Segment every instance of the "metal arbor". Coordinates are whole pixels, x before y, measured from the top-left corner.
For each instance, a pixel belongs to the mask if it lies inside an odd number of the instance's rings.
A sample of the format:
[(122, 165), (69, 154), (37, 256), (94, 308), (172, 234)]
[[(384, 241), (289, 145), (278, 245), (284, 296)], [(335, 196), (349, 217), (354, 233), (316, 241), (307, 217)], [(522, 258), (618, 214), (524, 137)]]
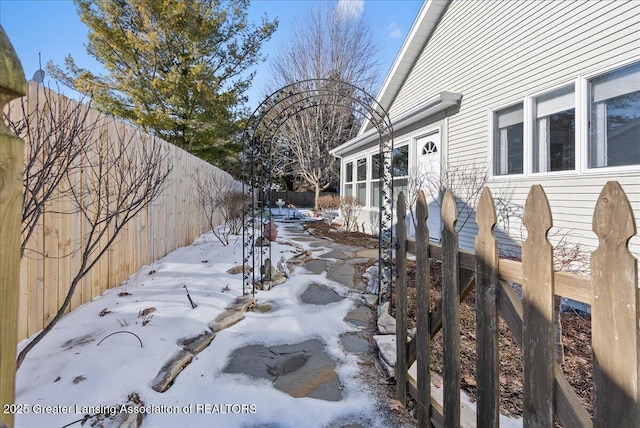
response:
[(271, 246), (265, 244), (262, 232), (265, 222), (269, 220), (271, 200), (272, 176), (277, 163), (276, 156), (287, 156), (283, 153), (275, 154), (274, 150), (279, 139), (286, 138), (282, 128), (298, 124), (303, 112), (312, 113), (324, 108), (343, 111), (355, 130), (367, 119), (378, 133), (379, 153), (377, 171), (381, 181), (378, 194), (380, 208), (377, 219), (379, 243), (378, 264), (378, 301), (382, 299), (383, 289), (390, 294), (392, 265), (392, 232), (393, 178), (392, 164), (393, 144), (393, 131), (391, 122), (384, 108), (367, 92), (349, 83), (334, 79), (323, 78), (303, 80), (283, 87), (269, 95), (254, 111), (247, 121), (242, 136), (243, 191), (250, 201), (248, 209), (243, 212), (243, 261), (244, 267), (243, 294), (255, 294), (256, 284), (270, 289), (271, 277), (269, 267), (265, 265), (267, 259), (272, 260)]

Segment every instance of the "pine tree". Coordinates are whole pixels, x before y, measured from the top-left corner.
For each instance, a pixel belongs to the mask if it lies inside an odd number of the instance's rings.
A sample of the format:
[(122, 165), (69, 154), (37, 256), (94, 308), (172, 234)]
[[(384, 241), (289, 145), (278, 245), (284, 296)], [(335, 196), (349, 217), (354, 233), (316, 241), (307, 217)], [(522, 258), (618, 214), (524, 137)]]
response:
[(265, 16), (259, 26), (248, 22), (246, 12), (250, 0), (75, 0), (82, 21), (89, 27), (88, 52), (105, 66), (106, 74), (100, 75), (78, 67), (71, 56), (66, 57), (64, 70), (50, 63), (48, 67), (53, 76), (81, 92), (92, 95), (94, 106), (105, 112), (131, 121), (166, 140), (215, 164), (233, 164), (240, 146), (233, 141), (240, 127), (239, 118), (243, 112), (244, 93), (251, 83), (254, 74), (246, 71), (263, 60), (260, 50), (262, 43), (269, 39), (277, 27), (277, 20), (271, 21)]

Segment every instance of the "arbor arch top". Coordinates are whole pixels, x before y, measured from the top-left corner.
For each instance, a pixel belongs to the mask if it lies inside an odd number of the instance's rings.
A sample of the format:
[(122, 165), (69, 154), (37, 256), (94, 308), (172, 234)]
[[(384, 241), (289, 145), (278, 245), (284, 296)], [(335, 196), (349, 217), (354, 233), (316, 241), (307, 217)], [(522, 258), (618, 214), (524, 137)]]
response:
[(272, 260), (270, 246), (256, 246), (256, 241), (262, 234), (261, 226), (269, 219), (265, 209), (271, 202), (272, 176), (275, 172), (274, 145), (281, 139), (286, 138), (283, 129), (300, 120), (303, 113), (327, 112), (340, 115), (341, 123), (348, 124), (352, 134), (343, 141), (338, 141), (338, 145), (353, 137), (363, 123), (369, 122), (378, 132), (380, 162), (378, 166), (382, 184), (379, 191), (380, 208), (378, 218), (379, 255), (377, 264), (384, 269), (378, 269), (379, 301), (385, 288), (390, 294), (391, 271), (393, 193), (391, 161), (394, 147), (392, 124), (386, 111), (369, 92), (350, 83), (330, 78), (317, 78), (298, 81), (285, 86), (267, 96), (253, 112), (246, 123), (242, 135), (243, 192), (250, 198), (249, 209), (243, 212), (243, 263), (250, 268), (245, 270), (243, 288), (244, 294), (254, 293), (257, 283), (269, 287), (270, 275), (265, 275), (265, 259)]

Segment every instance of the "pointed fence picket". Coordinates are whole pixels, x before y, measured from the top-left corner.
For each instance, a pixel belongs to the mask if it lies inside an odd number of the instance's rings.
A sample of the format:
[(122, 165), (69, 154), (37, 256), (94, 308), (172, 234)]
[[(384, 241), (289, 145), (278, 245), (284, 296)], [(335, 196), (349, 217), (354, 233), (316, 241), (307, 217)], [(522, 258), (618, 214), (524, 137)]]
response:
[[(494, 228), (497, 221), (495, 205), (489, 189), (484, 189), (477, 208), (478, 231), (474, 254), (459, 250), (456, 229), (456, 202), (452, 191), (445, 192), (442, 208), (443, 227), (442, 246), (429, 243), (426, 202), (422, 192), (418, 195), (416, 241), (407, 241), (402, 219), (407, 216), (404, 195), (398, 197), (398, 217), (396, 318), (406, 318), (406, 250), (416, 253), (417, 301), (417, 332), (407, 344), (406, 319), (397, 319), (398, 337), (396, 372), (398, 399), (404, 402), (408, 391), (417, 401), (418, 426), (471, 427), (499, 427), (499, 378), (498, 315), (502, 316), (523, 353), (523, 377), (524, 381), (523, 422), (525, 427), (553, 427), (555, 417), (566, 427), (640, 427), (640, 354), (639, 301), (637, 261), (629, 251), (628, 242), (637, 232), (632, 208), (620, 184), (609, 181), (602, 191), (594, 210), (593, 229), (599, 239), (599, 247), (592, 253), (590, 278), (553, 270), (553, 249), (547, 237), (553, 224), (552, 213), (542, 186), (532, 186), (526, 202), (523, 221), (528, 233), (523, 245), (521, 262), (499, 258)], [(554, 357), (554, 296), (563, 296), (592, 305), (592, 339), (595, 395), (593, 419), (581, 404)], [(460, 402), (460, 324), (459, 303), (476, 286), (477, 411)], [(439, 397), (431, 386), (429, 367), (430, 341), (442, 326), (444, 343), (443, 372), (443, 396)], [(429, 312), (429, 258), (442, 260), (443, 276), (443, 299)], [(522, 284), (522, 300), (516, 296), (511, 283)]]

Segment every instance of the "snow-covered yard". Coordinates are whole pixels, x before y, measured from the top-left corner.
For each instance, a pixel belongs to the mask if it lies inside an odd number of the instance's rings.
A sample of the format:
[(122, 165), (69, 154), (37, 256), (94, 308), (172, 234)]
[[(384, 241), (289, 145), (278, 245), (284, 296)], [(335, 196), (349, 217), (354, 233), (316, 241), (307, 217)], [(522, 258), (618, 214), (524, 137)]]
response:
[[(375, 415), (375, 396), (358, 378), (358, 356), (345, 352), (339, 338), (340, 334), (357, 329), (343, 320), (355, 302), (349, 298), (323, 306), (302, 304), (299, 297), (310, 283), (325, 284), (344, 297), (351, 291), (321, 275), (298, 269), (286, 283), (255, 295), (259, 302), (271, 301), (278, 310), (264, 313), (248, 311), (242, 321), (218, 333), (209, 346), (197, 354), (166, 392), (160, 394), (151, 387), (162, 365), (180, 350), (179, 341), (208, 331), (208, 324), (237, 297), (242, 295), (242, 275), (226, 273), (231, 268), (242, 263), (242, 244), (240, 239), (225, 247), (210, 233), (206, 233), (189, 246), (178, 249), (152, 264), (144, 267), (124, 283), (68, 314), (28, 356), (16, 376), (16, 427), (60, 427), (81, 420), (85, 415), (113, 411), (117, 412), (130, 394), (136, 393), (145, 405), (144, 427), (231, 427), (262, 426), (277, 427), (340, 426), (355, 422), (367, 426), (384, 426), (383, 422)], [(326, 344), (325, 352), (337, 362), (336, 371), (343, 388), (341, 401), (329, 401), (307, 397), (295, 398), (274, 388), (271, 381), (223, 371), (234, 350), (249, 345), (280, 345), (297, 343), (317, 338)], [(297, 251), (285, 228), (280, 226), (278, 240), (272, 246), (273, 258), (290, 257)], [(327, 251), (300, 241), (297, 246), (317, 252)], [(197, 307), (193, 308), (188, 300), (185, 285)]]

